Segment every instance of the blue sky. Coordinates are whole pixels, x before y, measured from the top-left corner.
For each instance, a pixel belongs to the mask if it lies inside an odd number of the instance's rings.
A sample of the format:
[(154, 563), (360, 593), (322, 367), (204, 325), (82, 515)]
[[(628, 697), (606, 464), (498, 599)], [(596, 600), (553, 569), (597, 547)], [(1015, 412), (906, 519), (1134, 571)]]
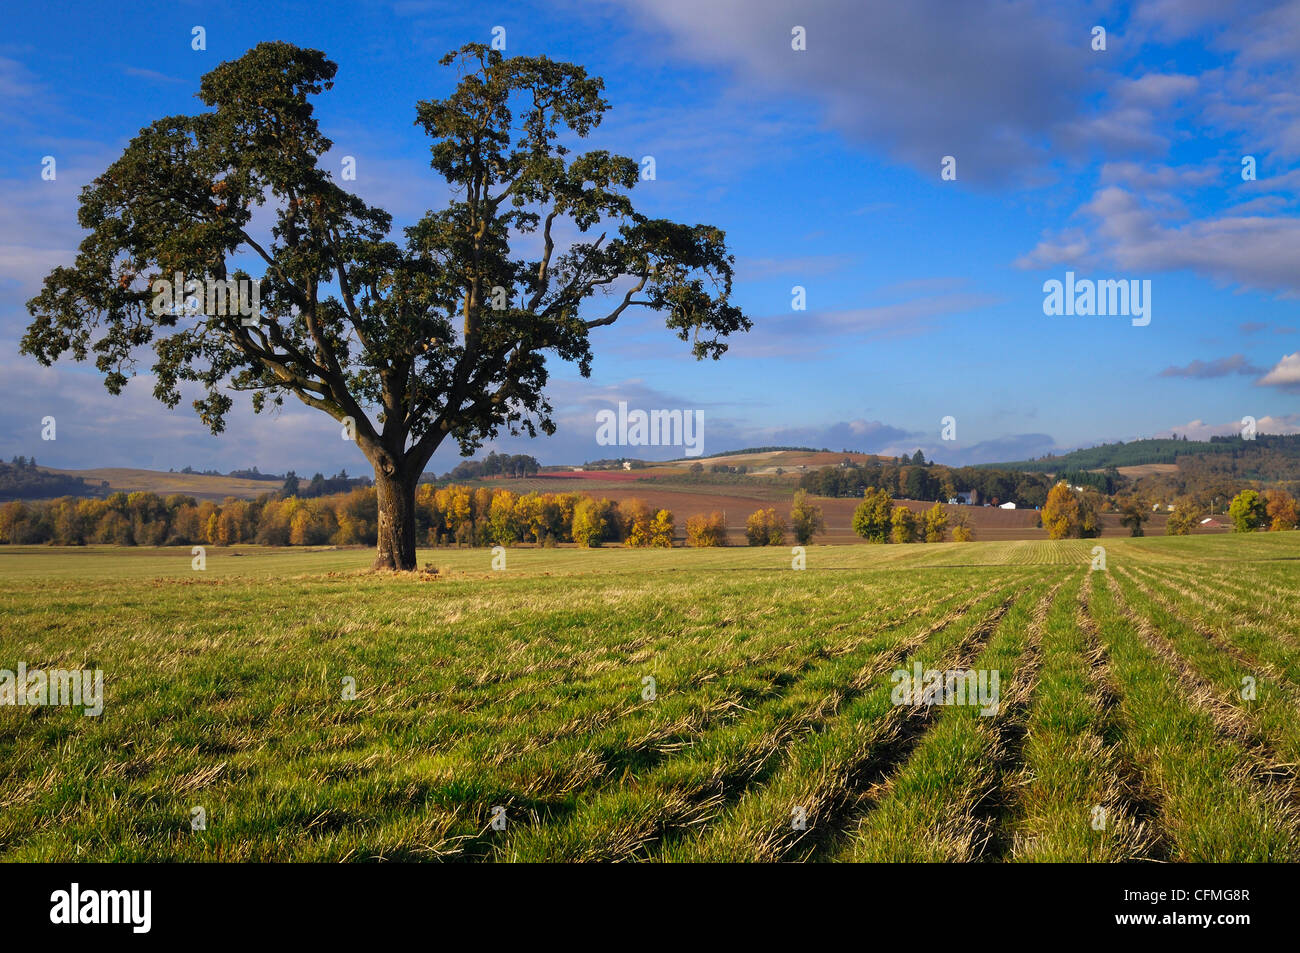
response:
[[(697, 363), (652, 314), (634, 314), (596, 332), (594, 377), (553, 361), (550, 391), (560, 429), (553, 438), (500, 440), (490, 446), (559, 464), (621, 453), (595, 444), (596, 411), (624, 399), (631, 407), (704, 410), (706, 453), (756, 444), (798, 444), (894, 453), (920, 449), (944, 463), (986, 462), (1142, 435), (1233, 433), (1247, 414), (1266, 432), (1300, 431), (1300, 76), (1300, 3), (1161, 1), (1142, 3), (776, 2), (772, 0), (597, 0), (475, 5), (407, 0), (398, 3), (20, 4), (12, 8), (0, 58), (0, 455), (28, 454), (51, 466), (241, 467), (366, 472), (366, 463), (327, 417), (301, 406), (258, 417), (239, 398), (226, 435), (211, 438), (185, 403), (173, 411), (153, 401), (146, 362), (122, 398), (109, 397), (92, 368), (63, 361), (49, 370), (16, 353), (29, 299), (50, 267), (70, 261), (79, 238), (75, 197), (143, 125), (163, 115), (195, 111), (199, 76), (266, 39), (323, 49), (340, 66), (335, 86), (315, 102), (334, 157), (357, 157), (355, 191), (408, 224), (447, 195), (428, 165), (428, 140), (413, 124), (415, 101), (447, 94), (456, 74), (436, 62), (442, 53), (506, 27), (507, 54), (544, 55), (580, 63), (604, 78), (611, 109), (590, 146), (655, 160), (657, 177), (632, 193), (645, 213), (723, 227), (737, 260), (736, 300), (756, 322), (720, 362)], [(1135, 328), (1126, 316), (1044, 316), (1043, 282), (1066, 274), (1152, 281), (1151, 324)], [(450, 469), (458, 451), (445, 445), (429, 469)], [(941, 417), (957, 418), (957, 441), (940, 440)], [(41, 441), (42, 416), (57, 418), (57, 440)], [(957, 179), (940, 179), (943, 156), (956, 157)], [(791, 50), (792, 27), (806, 28), (807, 50)], [(207, 50), (190, 49), (193, 26), (205, 27)], [(793, 286), (806, 288), (807, 310), (791, 310)], [(1241, 160), (1253, 155), (1258, 178), (1243, 182)], [(56, 157), (57, 179), (41, 179), (45, 155)], [(1091, 49), (1097, 25), (1106, 28), (1106, 50)]]

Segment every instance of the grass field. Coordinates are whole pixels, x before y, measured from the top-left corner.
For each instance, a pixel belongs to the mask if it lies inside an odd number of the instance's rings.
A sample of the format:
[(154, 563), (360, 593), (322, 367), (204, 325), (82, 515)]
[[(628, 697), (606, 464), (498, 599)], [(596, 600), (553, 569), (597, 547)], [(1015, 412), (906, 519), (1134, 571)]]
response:
[[(0, 669), (102, 668), (105, 710), (96, 718), (66, 707), (0, 707), (0, 860), (341, 860), (1300, 861), (1300, 532), (1241, 536), (808, 547), (806, 571), (792, 571), (790, 549), (509, 550), (506, 571), (493, 571), (488, 550), (422, 551), (439, 572), (405, 578), (368, 574), (368, 550), (208, 550), (205, 571), (192, 570), (190, 550), (0, 548)], [(975, 707), (894, 705), (892, 672), (920, 663), (924, 669), (998, 671), (1002, 691), (996, 715)], [(1106, 547), (1106, 571), (1089, 571), (1091, 549)], [(191, 830), (191, 809), (203, 807), (207, 829)]]

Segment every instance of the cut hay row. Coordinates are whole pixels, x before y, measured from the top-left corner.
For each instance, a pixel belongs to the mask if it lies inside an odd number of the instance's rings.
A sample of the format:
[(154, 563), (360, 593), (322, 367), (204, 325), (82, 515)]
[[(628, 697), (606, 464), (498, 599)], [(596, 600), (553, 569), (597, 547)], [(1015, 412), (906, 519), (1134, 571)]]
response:
[[(573, 754), (568, 743), (576, 739), (583, 753), (606, 751), (625, 762), (634, 754), (684, 743), (676, 726), (695, 712), (742, 711), (781, 695), (805, 673), (827, 659), (853, 653), (872, 638), (963, 597), (975, 588), (970, 584), (936, 600), (933, 594), (919, 588), (910, 598), (884, 597), (870, 607), (872, 631), (863, 631), (860, 606), (844, 606), (822, 614), (817, 630), (790, 629), (761, 618), (734, 624), (739, 637), (719, 638), (715, 631), (711, 646), (699, 646), (695, 640), (681, 640), (657, 654), (638, 653), (598, 678), (575, 683), (564, 682), (533, 688), (522, 717), (485, 740), (486, 748), (472, 752), (474, 759), (500, 766), (546, 748), (561, 762)], [(654, 700), (644, 698), (643, 669), (656, 679)], [(744, 631), (757, 622), (762, 630)], [(615, 731), (603, 730), (621, 720)]]
[(570, 817), (557, 824), (521, 828), (498, 853), (503, 859), (524, 860), (543, 858), (572, 860), (623, 859), (668, 833), (700, 823), (747, 785), (764, 776), (793, 743), (825, 725), (846, 704), (908, 658), (933, 635), (962, 618), (980, 600), (964, 598), (960, 604), (950, 597), (935, 606), (935, 611), (894, 634), (881, 629), (849, 653), (839, 655), (817, 665), (793, 690), (722, 728), (697, 739), (678, 756), (582, 800)]
[[(1267, 650), (1277, 665), (1293, 680), (1300, 680), (1300, 612), (1287, 602), (1296, 594), (1269, 593), (1258, 578), (1245, 585), (1217, 574), (1180, 570), (1176, 572), (1144, 575), (1158, 591), (1177, 593), (1187, 610), (1195, 612), (1204, 624), (1241, 637), (1243, 649), (1250, 651)], [(1185, 605), (1188, 600), (1195, 606)]]
[(1081, 581), (1073, 580), (1051, 609), (1042, 634), (1040, 675), (1028, 716), (1020, 771), (1009, 780), (1009, 860), (1032, 862), (1126, 861), (1150, 858), (1151, 841), (1115, 745), (1115, 695), (1109, 684), (1108, 660), (1086, 618), (1094, 574), (1085, 573)]
[[(874, 688), (848, 704), (828, 728), (803, 740), (777, 772), (762, 786), (749, 791), (693, 838), (667, 844), (660, 857), (666, 860), (722, 861), (727, 860), (762, 861), (786, 859), (807, 839), (834, 831), (861, 792), (904, 757), (931, 721), (921, 711), (892, 704), (893, 681), (882, 678)], [(977, 653), (1016, 600), (1002, 589), (981, 601), (964, 618), (938, 632), (909, 660), (926, 668), (956, 668)]]
[[(676, 671), (666, 662), (653, 668), (659, 678), (656, 697), (649, 701), (634, 694), (643, 686), (637, 678), (564, 691), (570, 705), (554, 714), (566, 720), (558, 726), (537, 712), (526, 712), (507, 744), (492, 735), (475, 736), (455, 748), (440, 752), (432, 762), (457, 764), (454, 782), (430, 795), (450, 808), (472, 793), (478, 805), (502, 808), (511, 832), (566, 830), (565, 818), (609, 781), (637, 777), (718, 733), (730, 737), (729, 725), (756, 710), (783, 704), (791, 692), (822, 666), (847, 657), (849, 665), (875, 639), (926, 612), (941, 609), (970, 590), (969, 586), (936, 602), (931, 595), (897, 603), (892, 612), (878, 611), (874, 625), (875, 634), (845, 631), (860, 626), (860, 619), (847, 610), (829, 614), (826, 632), (803, 632), (803, 639), (791, 639), (789, 630), (780, 627), (751, 636), (742, 648), (764, 654), (750, 657), (731, 647), (726, 664), (715, 663), (711, 652)], [(483, 824), (481, 813), (474, 813), (450, 830), (470, 855), (499, 853), (504, 836)], [(417, 777), (427, 777), (429, 766), (417, 761), (411, 773)], [(588, 852), (600, 851), (600, 840), (593, 840)]]
[(1044, 583), (1025, 592), (1000, 622), (985, 648), (968, 666), (980, 672), (999, 671), (999, 686), (1006, 686), (995, 714), (987, 714), (974, 703), (938, 709), (933, 726), (898, 769), (865, 794), (856, 819), (850, 821), (847, 840), (833, 855), (834, 859), (857, 862), (966, 862), (980, 858), (993, 834), (996, 795), (1005, 765), (1015, 759), (1025, 706), (1034, 686), (1039, 658), (1038, 647), (1048, 610), (1062, 585), (1059, 581), (1040, 597)]
[[(1178, 677), (1189, 699), (1209, 712), (1223, 731), (1250, 747), (1262, 778), (1279, 777), (1294, 786), (1294, 767), (1300, 763), (1300, 727), (1296, 718), (1296, 696), (1290, 687), (1264, 675), (1237, 653), (1223, 648), (1218, 639), (1207, 638), (1204, 630), (1185, 621), (1166, 597), (1142, 584), (1135, 575), (1122, 571), (1122, 582), (1116, 582), (1134, 608), (1132, 617), (1144, 639)], [(1243, 673), (1256, 680), (1250, 698), (1243, 698)]]
[(1300, 827), (1294, 812), (1277, 792), (1261, 786), (1254, 776), (1250, 755), (1236, 740), (1222, 732), (1208, 712), (1188, 698), (1175, 673), (1170, 671), (1162, 658), (1144, 643), (1118, 584), (1108, 577), (1109, 586), (1096, 586), (1089, 608), (1111, 660), (1122, 713), (1121, 753), (1144, 773), (1144, 786), (1157, 797), (1159, 833), (1172, 861), (1291, 861), (1300, 856)]

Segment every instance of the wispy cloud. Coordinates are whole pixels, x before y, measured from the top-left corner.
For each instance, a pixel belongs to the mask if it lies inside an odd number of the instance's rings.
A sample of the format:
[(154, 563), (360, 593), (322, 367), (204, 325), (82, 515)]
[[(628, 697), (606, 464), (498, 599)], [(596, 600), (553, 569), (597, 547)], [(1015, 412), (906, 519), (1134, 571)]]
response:
[(1184, 366), (1170, 366), (1161, 371), (1158, 376), (1197, 379), (1209, 379), (1225, 377), (1231, 375), (1257, 375), (1263, 370), (1251, 364), (1243, 355), (1238, 353), (1227, 357), (1213, 359), (1209, 361), (1195, 360)]

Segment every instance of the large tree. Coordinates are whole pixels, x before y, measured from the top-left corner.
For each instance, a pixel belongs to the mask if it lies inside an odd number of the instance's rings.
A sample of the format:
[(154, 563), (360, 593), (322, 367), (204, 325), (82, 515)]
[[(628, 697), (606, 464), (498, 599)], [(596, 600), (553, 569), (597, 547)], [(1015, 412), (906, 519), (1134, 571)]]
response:
[[(203, 76), (198, 95), (207, 111), (163, 118), (141, 130), (118, 160), (82, 192), (78, 221), (89, 231), (72, 266), (55, 268), (27, 307), (33, 318), (21, 347), (47, 366), (66, 352), (81, 361), (92, 355), (110, 393), (119, 394), (143, 353), (152, 349), (156, 398), (174, 408), (187, 385), (202, 388), (193, 406), (213, 434), (223, 431), (234, 391), (250, 391), (254, 411), (280, 405), (288, 394), (344, 423), (374, 468), (379, 507), (377, 568), (415, 568), (415, 486), (433, 452), (450, 436), (467, 456), (504, 427), (512, 434), (556, 431), (545, 394), (548, 354), (576, 364), (585, 377), (591, 370), (590, 332), (613, 324), (632, 306), (657, 311), (699, 359), (721, 357), (727, 335), (751, 326), (730, 299), (733, 261), (720, 228), (648, 218), (635, 210), (627, 194), (639, 179), (636, 161), (604, 151), (572, 152), (572, 145), (598, 125), (607, 108), (602, 81), (576, 66), (540, 57), (509, 57), (474, 43), (442, 58), (463, 74), (449, 97), (418, 102), (415, 121), (432, 138), (432, 167), (451, 188), (447, 207), (427, 214), (394, 240), (391, 216), (340, 187), (321, 163), (332, 144), (319, 129), (309, 97), (331, 88), (337, 67), (319, 51), (266, 42)], [(261, 316), (250, 322), (207, 295), (195, 310), (158, 306), (153, 282), (178, 275), (207, 283), (256, 280)], [(251, 280), (240, 264), (265, 273)]]

